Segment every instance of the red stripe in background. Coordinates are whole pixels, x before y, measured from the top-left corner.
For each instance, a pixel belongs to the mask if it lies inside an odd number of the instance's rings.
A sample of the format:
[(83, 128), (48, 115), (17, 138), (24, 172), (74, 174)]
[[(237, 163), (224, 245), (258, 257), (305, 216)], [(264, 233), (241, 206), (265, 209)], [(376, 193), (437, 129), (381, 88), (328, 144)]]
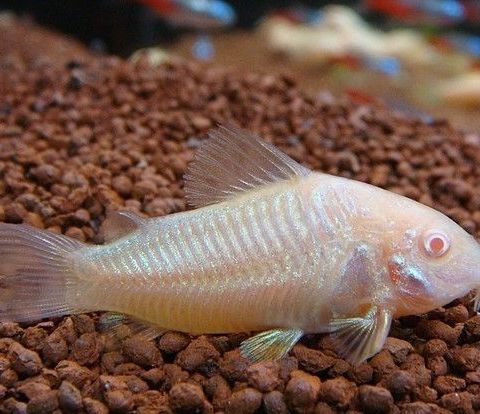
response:
[(139, 2), (153, 9), (163, 15), (167, 15), (173, 13), (177, 8), (177, 6), (173, 0), (136, 0)]
[(367, 0), (366, 3), (366, 7), (375, 11), (384, 13), (395, 16), (399, 18), (406, 18), (410, 16), (414, 12), (413, 8), (406, 4), (402, 4), (401, 0)]

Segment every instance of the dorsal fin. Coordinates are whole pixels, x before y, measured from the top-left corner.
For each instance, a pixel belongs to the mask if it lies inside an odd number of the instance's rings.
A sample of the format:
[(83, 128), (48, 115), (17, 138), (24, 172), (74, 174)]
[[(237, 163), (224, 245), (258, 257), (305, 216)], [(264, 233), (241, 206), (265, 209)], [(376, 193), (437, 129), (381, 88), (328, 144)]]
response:
[(113, 211), (107, 215), (107, 217), (100, 228), (105, 242), (116, 240), (130, 233), (143, 225), (146, 219), (139, 216), (133, 212), (125, 211)]
[(192, 206), (199, 207), (223, 201), (239, 193), (266, 185), (300, 176), (306, 176), (311, 172), (272, 145), (246, 131), (232, 127), (222, 126), (213, 130), (209, 134), (209, 139), (200, 146), (194, 159), (189, 166), (185, 175), (185, 189), (187, 200)]

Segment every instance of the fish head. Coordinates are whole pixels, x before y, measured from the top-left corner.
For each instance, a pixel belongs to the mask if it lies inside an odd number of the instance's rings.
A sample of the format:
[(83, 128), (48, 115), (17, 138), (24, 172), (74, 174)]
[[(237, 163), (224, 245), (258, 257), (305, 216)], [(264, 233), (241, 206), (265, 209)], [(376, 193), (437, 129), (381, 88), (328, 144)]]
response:
[(463, 296), (473, 289), (480, 289), (480, 244), (467, 232), (450, 218), (435, 210), (410, 200), (406, 200), (407, 205), (396, 222), (398, 228), (392, 232), (394, 240), (390, 241), (387, 254), (387, 274), (393, 286), (395, 297), (398, 302), (396, 316), (427, 312), (439, 306), (443, 306), (455, 299)]

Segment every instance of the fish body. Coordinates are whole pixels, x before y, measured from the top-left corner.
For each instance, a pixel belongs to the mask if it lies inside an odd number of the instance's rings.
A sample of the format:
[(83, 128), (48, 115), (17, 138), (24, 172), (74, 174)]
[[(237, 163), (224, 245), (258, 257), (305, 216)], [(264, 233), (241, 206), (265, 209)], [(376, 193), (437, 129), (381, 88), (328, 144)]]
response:
[[(0, 269), (14, 288), (23, 280), (35, 288), (29, 293), (5, 289), (0, 319), (31, 320), (40, 306), (40, 317), (84, 310), (103, 310), (132, 316), (146, 325), (195, 333), (263, 332), (242, 343), (242, 352), (254, 360), (282, 357), (304, 333), (331, 332), (340, 353), (356, 364), (381, 349), (393, 317), (425, 312), (465, 294), (479, 284), (478, 268), (480, 248), (475, 240), (451, 220), (434, 210), (408, 199), (367, 184), (311, 171), (293, 161), (275, 148), (244, 132), (223, 128), (212, 133), (212, 138), (201, 148), (186, 177), (186, 190), (189, 200), (197, 209), (160, 218), (144, 219), (130, 213), (115, 213), (104, 224), (107, 243), (101, 246), (87, 246), (63, 237), (25, 227), (5, 224), (0, 227), (0, 252), (6, 261)], [(46, 282), (61, 303), (55, 308), (52, 301), (43, 301), (31, 311), (19, 306), (22, 301), (30, 300), (38, 283), (44, 295), (47, 290), (34, 275), (44, 275), (53, 262), (57, 274), (49, 272)], [(32, 249), (32, 254), (15, 256), (13, 246), (22, 246), (22, 253)]]
[(222, 28), (232, 26), (236, 20), (236, 14), (234, 9), (226, 2), (222, 0), (139, 0), (143, 3), (155, 11), (170, 23), (175, 26), (205, 30)]

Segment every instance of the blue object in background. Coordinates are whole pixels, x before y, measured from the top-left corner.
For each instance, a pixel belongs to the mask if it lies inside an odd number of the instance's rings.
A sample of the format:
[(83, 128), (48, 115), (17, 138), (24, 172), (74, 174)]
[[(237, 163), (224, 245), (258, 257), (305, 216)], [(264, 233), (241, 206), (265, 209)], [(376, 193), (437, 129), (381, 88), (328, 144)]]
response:
[(400, 63), (398, 59), (394, 57), (389, 56), (385, 57), (378, 57), (380, 58), (370, 57), (366, 58), (366, 63), (367, 67), (371, 69), (382, 73), (389, 76), (396, 76), (400, 74), (402, 68)]
[[(233, 8), (227, 3), (223, 1), (219, 0), (210, 0), (210, 4), (208, 9), (212, 16), (220, 21), (226, 26), (231, 26), (235, 24), (236, 20), (236, 14)], [(191, 3), (193, 4), (196, 2), (194, 1)]]
[(215, 53), (215, 49), (210, 37), (206, 35), (200, 35), (194, 43), (192, 47), (192, 54), (196, 59), (206, 61), (210, 60), (214, 57)]
[(478, 58), (480, 55), (480, 36), (470, 35), (457, 34), (447, 35), (447, 40), (457, 48), (466, 53)]

